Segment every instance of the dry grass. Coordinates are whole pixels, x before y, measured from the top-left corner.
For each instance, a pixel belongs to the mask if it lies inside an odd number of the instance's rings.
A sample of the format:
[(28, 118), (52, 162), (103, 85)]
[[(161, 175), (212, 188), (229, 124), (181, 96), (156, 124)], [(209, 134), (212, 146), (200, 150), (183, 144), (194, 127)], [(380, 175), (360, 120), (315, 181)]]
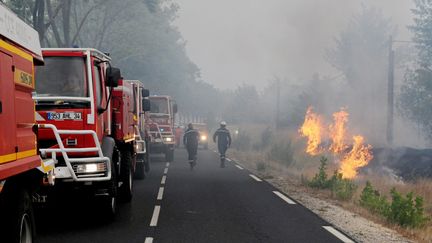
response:
[[(288, 167), (276, 161), (269, 160), (267, 154), (269, 150), (255, 151), (253, 149), (246, 151), (242, 151), (230, 150), (229, 155), (245, 164), (247, 168), (254, 171), (264, 178), (282, 177), (296, 184), (304, 190), (317, 197), (331, 202), (375, 222), (396, 230), (398, 232), (407, 237), (420, 242), (432, 242), (432, 220), (429, 221), (423, 228), (415, 229), (403, 228), (397, 225), (388, 223), (384, 218), (370, 212), (359, 206), (359, 200), (361, 192), (365, 185), (366, 181), (370, 181), (373, 187), (389, 198), (391, 189), (394, 188), (398, 191), (404, 194), (414, 191), (414, 195), (423, 197), (425, 211), (428, 217), (432, 218), (432, 179), (420, 179), (415, 182), (409, 183), (398, 182), (391, 178), (383, 177), (382, 175), (374, 174), (362, 175), (357, 178), (355, 182), (359, 187), (352, 200), (341, 202), (332, 198), (330, 191), (311, 189), (301, 184), (301, 177), (312, 178), (317, 171), (319, 164), (319, 157), (313, 158), (307, 155), (302, 151), (304, 147), (304, 142), (298, 138), (295, 132), (284, 131), (278, 133), (272, 140), (280, 143), (284, 139), (292, 141), (293, 147), (295, 151), (294, 158), (294, 163)], [(260, 138), (260, 133), (256, 131), (263, 131), (263, 127), (250, 125), (242, 129), (249, 134), (253, 141)], [(337, 168), (336, 164), (332, 162), (332, 156), (327, 156), (331, 159), (328, 168), (329, 176), (332, 175), (332, 171)], [(265, 164), (265, 170), (258, 170), (258, 166), (261, 163)]]

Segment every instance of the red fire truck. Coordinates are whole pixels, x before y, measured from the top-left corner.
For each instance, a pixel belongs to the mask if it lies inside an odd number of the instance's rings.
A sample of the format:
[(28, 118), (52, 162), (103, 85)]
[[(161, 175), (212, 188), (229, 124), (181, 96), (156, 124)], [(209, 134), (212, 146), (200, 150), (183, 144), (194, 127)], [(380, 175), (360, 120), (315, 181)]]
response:
[(132, 85), (134, 100), (135, 100), (134, 117), (137, 123), (136, 130), (135, 128), (136, 145), (137, 159), (136, 163), (135, 178), (140, 179), (145, 179), (145, 173), (149, 172), (150, 168), (149, 159), (149, 148), (150, 134), (148, 130), (148, 126), (146, 123), (147, 111), (151, 110), (150, 109), (150, 102), (148, 98), (149, 94), (149, 90), (144, 88), (144, 86), (142, 82), (138, 80), (124, 80)]
[(150, 109), (149, 119), (148, 121), (150, 129), (150, 153), (164, 153), (166, 161), (173, 161), (174, 157), (175, 138), (174, 133), (174, 127), (175, 115), (177, 112), (177, 105), (175, 101), (169, 96), (150, 96), (149, 98), (151, 106)]
[(35, 121), (35, 110), (32, 95), (35, 86), (34, 77), (34, 65), (44, 64), (39, 41), (38, 33), (0, 3), (0, 220), (0, 242), (31, 242), (35, 233), (32, 199), (35, 191), (42, 182), (53, 184), (53, 160), (46, 160), (42, 161), (37, 152)]
[(69, 189), (79, 193), (84, 192), (89, 192), (97, 197), (101, 202), (99, 206), (105, 216), (113, 217), (116, 213), (117, 196), (126, 201), (131, 200), (133, 189), (133, 175), (135, 167), (136, 151), (135, 127), (137, 124), (134, 118), (134, 104), (132, 84), (122, 81), (119, 69), (110, 66), (111, 58), (107, 55), (97, 50), (89, 48), (63, 48), (59, 49), (42, 49), (45, 65), (36, 69), (36, 91), (33, 97), (36, 103), (36, 121), (45, 127), (38, 129), (38, 144), (41, 155), (45, 158), (54, 158), (58, 161), (55, 170), (56, 189), (61, 188)]

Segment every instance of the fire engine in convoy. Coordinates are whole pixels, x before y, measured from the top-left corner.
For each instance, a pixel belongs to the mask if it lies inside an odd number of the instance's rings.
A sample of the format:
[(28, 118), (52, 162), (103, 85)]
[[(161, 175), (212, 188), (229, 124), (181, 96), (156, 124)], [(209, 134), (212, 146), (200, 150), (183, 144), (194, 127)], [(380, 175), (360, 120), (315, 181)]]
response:
[(37, 151), (35, 128), (35, 110), (32, 95), (35, 86), (34, 77), (34, 66), (43, 64), (43, 60), (39, 40), (38, 33), (0, 3), (0, 238), (0, 242), (32, 242), (35, 230), (32, 202), (34, 192), (42, 182), (53, 184), (53, 160), (42, 160)]
[(133, 95), (135, 102), (134, 115), (137, 125), (135, 130), (137, 158), (136, 163), (135, 177), (138, 179), (144, 179), (145, 173), (150, 170), (149, 157), (149, 146), (150, 136), (146, 122), (147, 113), (150, 109), (150, 102), (148, 98), (149, 94), (149, 90), (144, 88), (144, 86), (142, 82), (138, 80), (124, 80), (132, 85)]
[(70, 48), (52, 49), (48, 48), (41, 50), (46, 64), (36, 69), (36, 91), (33, 96), (36, 103), (36, 121), (44, 127), (38, 130), (38, 144), (42, 157), (55, 159), (59, 162), (55, 166), (55, 176), (56, 188), (69, 189), (78, 192), (89, 192), (101, 200), (98, 206), (105, 216), (113, 217), (116, 212), (117, 196), (126, 201), (131, 200), (133, 189), (133, 176), (136, 158), (136, 147), (135, 128), (137, 124), (134, 118), (134, 104), (132, 83), (122, 81), (119, 69), (110, 66), (111, 58), (107, 55), (97, 50), (89, 48)]
[(174, 127), (175, 115), (177, 112), (177, 105), (175, 101), (169, 96), (150, 96), (149, 98), (151, 106), (148, 120), (150, 131), (150, 153), (164, 153), (166, 161), (173, 161), (174, 157), (175, 138), (174, 133)]

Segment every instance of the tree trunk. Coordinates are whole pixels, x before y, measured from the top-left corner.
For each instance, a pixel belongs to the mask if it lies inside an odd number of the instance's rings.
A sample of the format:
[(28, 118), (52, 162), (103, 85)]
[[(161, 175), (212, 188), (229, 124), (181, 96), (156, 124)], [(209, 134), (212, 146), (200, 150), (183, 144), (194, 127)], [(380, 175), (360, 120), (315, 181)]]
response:
[(63, 0), (64, 2), (62, 10), (63, 26), (64, 43), (64, 47), (71, 47), (71, 43), (70, 32), (71, 32), (70, 23), (71, 3), (71, 0)]

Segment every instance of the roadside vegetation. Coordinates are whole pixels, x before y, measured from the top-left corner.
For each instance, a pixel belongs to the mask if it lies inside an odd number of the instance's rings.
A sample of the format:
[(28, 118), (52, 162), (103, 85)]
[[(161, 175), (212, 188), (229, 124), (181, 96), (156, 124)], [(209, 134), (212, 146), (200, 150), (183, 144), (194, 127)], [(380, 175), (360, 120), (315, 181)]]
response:
[[(282, 178), (299, 186), (307, 193), (315, 197), (326, 200), (371, 220), (396, 230), (403, 235), (412, 239), (422, 242), (432, 242), (432, 225), (431, 221), (432, 211), (432, 180), (427, 178), (419, 179), (415, 181), (399, 181), (387, 176), (373, 172), (361, 173), (355, 180), (345, 179), (337, 171), (337, 166), (332, 155), (326, 154), (320, 157), (311, 157), (304, 152), (304, 141), (298, 137), (297, 133), (291, 129), (282, 129), (276, 133), (265, 125), (242, 125), (239, 136), (234, 136), (234, 143), (238, 143), (242, 140), (247, 138), (247, 146), (232, 147), (229, 154), (249, 169), (255, 171), (263, 178)], [(257, 146), (263, 141), (263, 135), (269, 137), (266, 145)]]

